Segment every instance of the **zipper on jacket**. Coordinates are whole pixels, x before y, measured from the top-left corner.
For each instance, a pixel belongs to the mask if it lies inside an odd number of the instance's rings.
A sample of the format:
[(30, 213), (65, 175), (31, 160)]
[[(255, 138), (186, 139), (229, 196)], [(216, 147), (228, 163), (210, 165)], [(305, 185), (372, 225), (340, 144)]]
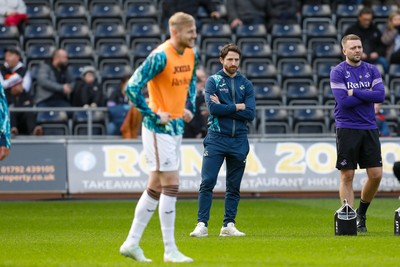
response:
[[(231, 78), (231, 83), (232, 99), (234, 104), (236, 104), (235, 93), (234, 78)], [(233, 119), (232, 132), (232, 137), (236, 136), (235, 135), (235, 119)]]

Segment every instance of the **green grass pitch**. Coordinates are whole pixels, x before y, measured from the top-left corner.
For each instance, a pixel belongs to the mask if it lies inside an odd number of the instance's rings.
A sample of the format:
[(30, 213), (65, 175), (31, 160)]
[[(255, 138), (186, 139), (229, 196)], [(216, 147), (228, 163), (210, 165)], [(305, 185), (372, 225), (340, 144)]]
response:
[[(237, 227), (248, 235), (240, 238), (218, 236), (223, 215), (223, 201), (219, 199), (213, 201), (208, 238), (189, 238), (189, 233), (194, 229), (196, 222), (197, 200), (178, 200), (175, 236), (178, 246), (182, 252), (194, 258), (195, 262), (189, 265), (211, 267), (262, 266), (399, 266), (400, 256), (399, 252), (400, 236), (394, 236), (393, 228), (394, 212), (400, 205), (400, 200), (393, 198), (377, 198), (370, 206), (367, 223), (368, 233), (355, 236), (335, 236), (333, 226), (334, 211), (340, 207), (339, 199), (242, 199), (237, 218)], [(118, 200), (92, 201), (74, 201), (64, 201), (0, 202), (0, 266), (39, 266), (43, 267), (60, 266), (86, 267), (93, 266), (167, 266), (162, 260), (163, 247), (157, 212), (145, 232), (141, 244), (147, 257), (153, 259), (153, 263), (138, 263), (119, 254), (119, 247), (124, 240), (131, 224), (136, 201)]]

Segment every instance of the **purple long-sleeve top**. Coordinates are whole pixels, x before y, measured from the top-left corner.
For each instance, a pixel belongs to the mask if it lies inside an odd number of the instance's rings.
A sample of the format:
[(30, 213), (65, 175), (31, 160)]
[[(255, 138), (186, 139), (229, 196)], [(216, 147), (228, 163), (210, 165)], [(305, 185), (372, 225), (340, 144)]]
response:
[[(385, 95), (384, 85), (382, 81), (382, 77), (377, 68), (373, 65), (362, 61), (359, 66), (351, 66), (345, 60), (330, 71), (330, 85), (336, 102), (334, 108), (335, 123), (337, 128), (364, 129), (377, 129), (374, 108), (374, 103), (380, 103), (384, 101)], [(353, 89), (353, 95), (348, 97), (348, 90)]]

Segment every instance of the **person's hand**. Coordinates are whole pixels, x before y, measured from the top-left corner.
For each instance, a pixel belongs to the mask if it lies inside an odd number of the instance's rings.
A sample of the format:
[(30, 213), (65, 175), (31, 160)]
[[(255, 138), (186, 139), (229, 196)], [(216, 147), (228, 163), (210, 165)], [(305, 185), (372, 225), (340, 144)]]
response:
[(211, 11), (211, 15), (210, 13), (211, 18), (218, 19), (220, 18), (220, 13), (217, 11), (213, 11), (212, 13)]
[(2, 160), (6, 158), (9, 154), (9, 148), (8, 148), (4, 146), (3, 146), (1, 147), (0, 148), (0, 160)]
[(12, 95), (16, 96), (20, 95), (23, 91), (24, 90), (22, 86), (22, 84), (18, 84), (10, 88), (10, 91)]
[(190, 110), (186, 109), (184, 109), (183, 116), (183, 118), (184, 122), (189, 123), (193, 118), (193, 114)]
[(371, 60), (376, 60), (379, 56), (380, 55), (376, 52), (374, 52), (370, 53), (370, 56), (369, 56)]
[(237, 18), (235, 19), (231, 22), (230, 27), (233, 29), (240, 25), (243, 25), (243, 22), (239, 19)]
[(348, 96), (352, 96), (353, 94), (353, 89), (350, 89), (346, 92), (348, 92)]
[(166, 112), (162, 112), (160, 110), (157, 114), (160, 118), (160, 123), (161, 125), (165, 125), (169, 122), (170, 114), (171, 113)]
[(18, 13), (14, 10), (10, 10), (6, 12), (6, 16), (13, 16), (17, 14)]
[(220, 102), (218, 96), (215, 94), (214, 94), (210, 96), (210, 99), (213, 103), (220, 104)]
[(63, 93), (67, 95), (69, 95), (72, 91), (72, 90), (69, 84), (64, 84), (63, 87)]
[(235, 104), (236, 106), (236, 111), (245, 110), (246, 107), (244, 103), (239, 103)]

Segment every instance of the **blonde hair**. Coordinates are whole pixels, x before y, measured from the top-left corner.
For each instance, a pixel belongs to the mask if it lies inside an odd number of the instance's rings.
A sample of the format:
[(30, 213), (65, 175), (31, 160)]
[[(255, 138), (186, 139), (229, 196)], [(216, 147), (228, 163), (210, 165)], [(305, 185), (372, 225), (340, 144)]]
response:
[(347, 41), (352, 40), (360, 40), (361, 42), (361, 38), (358, 36), (354, 34), (349, 34), (345, 36), (344, 36), (341, 41), (341, 44), (343, 48), (347, 42)]
[(177, 12), (170, 17), (169, 22), (169, 26), (170, 30), (173, 28), (180, 30), (183, 26), (191, 25), (195, 24), (195, 20), (194, 17), (186, 13), (182, 12)]
[(387, 20), (387, 28), (389, 29), (393, 29), (396, 27), (393, 24), (393, 20), (395, 16), (400, 16), (400, 11), (398, 10), (395, 11), (390, 13)]

